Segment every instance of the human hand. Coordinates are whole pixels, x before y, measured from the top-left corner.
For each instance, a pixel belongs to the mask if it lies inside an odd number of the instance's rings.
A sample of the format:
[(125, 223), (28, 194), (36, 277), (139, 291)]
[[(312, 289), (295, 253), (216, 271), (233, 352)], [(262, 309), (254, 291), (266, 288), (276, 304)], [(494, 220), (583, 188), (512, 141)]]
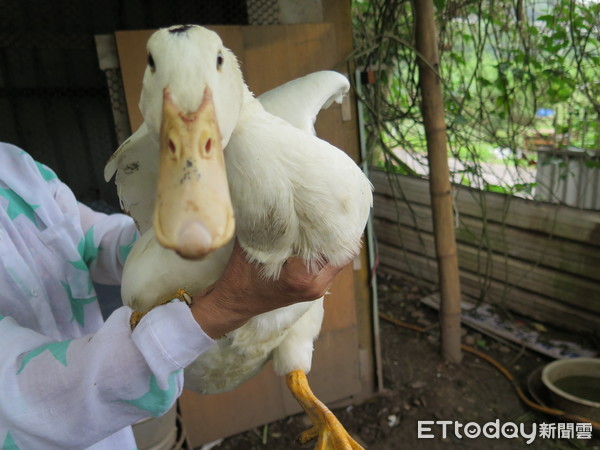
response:
[(266, 280), (260, 276), (260, 267), (247, 261), (243, 251), (236, 241), (231, 257), (222, 276), (213, 286), (203, 293), (195, 296), (192, 307), (192, 313), (204, 332), (212, 338), (216, 338), (241, 326), (256, 315), (299, 302), (315, 300), (323, 296), (336, 275), (342, 268), (326, 264), (316, 273), (311, 273), (305, 266), (301, 258), (295, 257), (288, 259), (282, 269), (279, 280)]

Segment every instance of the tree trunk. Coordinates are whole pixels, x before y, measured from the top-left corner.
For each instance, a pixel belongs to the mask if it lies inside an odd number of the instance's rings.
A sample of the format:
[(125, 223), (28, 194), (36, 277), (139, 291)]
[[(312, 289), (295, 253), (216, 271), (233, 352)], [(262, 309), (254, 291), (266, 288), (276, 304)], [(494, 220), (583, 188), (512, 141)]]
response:
[(447, 362), (459, 363), (461, 359), (460, 338), (460, 327), (461, 299), (458, 264), (457, 258), (451, 188), (448, 164), (446, 126), (444, 118), (444, 105), (439, 74), (439, 59), (433, 5), (433, 0), (414, 0), (416, 27), (416, 47), (419, 54), (417, 58), (419, 69), (419, 83), (422, 99), (421, 107), (427, 143), (430, 177), (430, 190), (436, 252), (441, 301), (440, 310), (442, 355)]

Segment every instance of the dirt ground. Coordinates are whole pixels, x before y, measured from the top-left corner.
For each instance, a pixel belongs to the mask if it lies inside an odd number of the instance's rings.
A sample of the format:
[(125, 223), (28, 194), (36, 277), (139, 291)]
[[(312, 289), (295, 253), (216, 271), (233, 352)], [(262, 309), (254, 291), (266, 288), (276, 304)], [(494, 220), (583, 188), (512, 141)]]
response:
[[(499, 371), (486, 362), (465, 351), (461, 365), (450, 365), (442, 363), (439, 352), (439, 332), (436, 326), (437, 312), (420, 303), (417, 288), (392, 280), (380, 281), (380, 310), (400, 320), (426, 328), (427, 332), (418, 332), (399, 327), (386, 321), (381, 320), (381, 343), (385, 391), (363, 403), (333, 411), (349, 432), (361, 445), (371, 450), (417, 449), (475, 449), (479, 450), (512, 449), (600, 449), (600, 435), (596, 433), (589, 439), (554, 439), (537, 437), (528, 444), (525, 438), (487, 438), (481, 435), (477, 438), (469, 438), (459, 429), (460, 438), (454, 434), (454, 423), (448, 430), (447, 438), (443, 440), (441, 426), (431, 425), (431, 430), (423, 430), (423, 434), (435, 434), (434, 438), (418, 439), (418, 421), (457, 421), (463, 424), (474, 422), (481, 426), (499, 419), (499, 427), (509, 422), (524, 426), (524, 431), (529, 435), (533, 426), (545, 423), (558, 424), (559, 419), (533, 411), (519, 400), (512, 386)], [(229, 438), (214, 448), (218, 450), (257, 450), (310, 449), (315, 444), (300, 445), (293, 439), (310, 424), (304, 414), (300, 414)], [(532, 373), (551, 360), (536, 353), (505, 342), (499, 342), (468, 328), (463, 328), (463, 343), (473, 346), (496, 359), (526, 387)], [(495, 427), (485, 429), (494, 434)], [(506, 427), (506, 433), (512, 434), (512, 430)]]

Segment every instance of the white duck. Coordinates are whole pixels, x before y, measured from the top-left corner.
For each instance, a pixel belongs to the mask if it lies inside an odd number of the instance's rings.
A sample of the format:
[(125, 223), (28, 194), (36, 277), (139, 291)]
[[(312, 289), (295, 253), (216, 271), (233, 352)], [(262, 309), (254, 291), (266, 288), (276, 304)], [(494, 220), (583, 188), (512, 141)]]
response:
[[(310, 134), (317, 110), (347, 92), (348, 80), (332, 72), (318, 73), (285, 85), (261, 98), (265, 105), (296, 125), (299, 129), (265, 111), (245, 85), (236, 59), (215, 33), (199, 26), (179, 26), (157, 31), (148, 41), (148, 61), (140, 105), (145, 123), (111, 158), (104, 173), (108, 180), (117, 171), (116, 181), (124, 208), (132, 214), (143, 234), (128, 257), (123, 277), (123, 300), (137, 310), (148, 310), (158, 298), (165, 297), (182, 287), (195, 294), (217, 280), (228, 259), (235, 212), (237, 238), (251, 260), (260, 263), (266, 277), (277, 277), (285, 260), (295, 254), (303, 257), (308, 267), (317, 267), (324, 258), (340, 267), (359, 251), (361, 237), (372, 201), (371, 185), (353, 161), (341, 151)], [(202, 393), (215, 393), (230, 390), (257, 373), (271, 357), (276, 371), (287, 376), (288, 385), (315, 425), (303, 435), (303, 441), (319, 435), (318, 448), (359, 448), (327, 408), (311, 394), (304, 374), (310, 370), (313, 341), (319, 333), (323, 315), (323, 299), (276, 310), (256, 317), (215, 344), (186, 370), (186, 387)], [(292, 108), (280, 108), (293, 100), (297, 103)], [(228, 185), (233, 206), (228, 203)]]

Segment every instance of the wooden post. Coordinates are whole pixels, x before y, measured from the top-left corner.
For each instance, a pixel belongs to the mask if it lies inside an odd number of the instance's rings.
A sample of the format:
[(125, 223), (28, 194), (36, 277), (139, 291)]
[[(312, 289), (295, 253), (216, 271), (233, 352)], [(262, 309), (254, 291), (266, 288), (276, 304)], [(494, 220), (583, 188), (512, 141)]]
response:
[(439, 74), (439, 60), (437, 44), (437, 35), (434, 18), (433, 0), (414, 0), (414, 7), (416, 26), (416, 45), (419, 70), (419, 83), (422, 99), (421, 107), (427, 143), (430, 177), (430, 188), (434, 233), (441, 301), (440, 310), (442, 355), (447, 362), (457, 363), (461, 362), (460, 335), (460, 308), (461, 299), (458, 262), (456, 248), (451, 186), (448, 167), (446, 125), (444, 118), (444, 105)]

